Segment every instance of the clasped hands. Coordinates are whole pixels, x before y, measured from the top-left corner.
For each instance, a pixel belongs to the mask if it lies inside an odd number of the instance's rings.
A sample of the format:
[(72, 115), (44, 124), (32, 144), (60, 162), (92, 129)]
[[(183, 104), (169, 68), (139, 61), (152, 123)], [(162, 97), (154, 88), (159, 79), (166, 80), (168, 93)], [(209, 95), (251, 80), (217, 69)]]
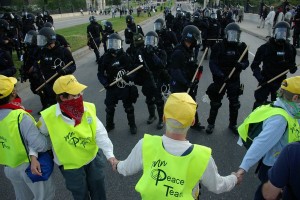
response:
[(119, 163), (119, 159), (118, 161), (115, 157), (112, 157), (108, 159), (108, 160), (112, 167), (112, 170), (116, 172), (117, 170), (117, 164)]
[(239, 168), (237, 172), (232, 172), (231, 174), (236, 176), (237, 178), (237, 185), (241, 184), (241, 183), (243, 179), (243, 175), (245, 174), (245, 170), (240, 168), (240, 170)]

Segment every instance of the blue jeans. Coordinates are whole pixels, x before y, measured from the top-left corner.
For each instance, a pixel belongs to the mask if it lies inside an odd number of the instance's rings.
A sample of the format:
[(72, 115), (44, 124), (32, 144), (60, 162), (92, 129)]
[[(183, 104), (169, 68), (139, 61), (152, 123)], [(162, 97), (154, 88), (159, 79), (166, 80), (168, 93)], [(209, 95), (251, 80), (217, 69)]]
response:
[(95, 159), (88, 164), (77, 169), (64, 170), (62, 165), (59, 167), (62, 174), (64, 176), (67, 189), (72, 193), (74, 200), (106, 200), (105, 186), (104, 181), (104, 157), (102, 153), (98, 151), (97, 155), (96, 155)]

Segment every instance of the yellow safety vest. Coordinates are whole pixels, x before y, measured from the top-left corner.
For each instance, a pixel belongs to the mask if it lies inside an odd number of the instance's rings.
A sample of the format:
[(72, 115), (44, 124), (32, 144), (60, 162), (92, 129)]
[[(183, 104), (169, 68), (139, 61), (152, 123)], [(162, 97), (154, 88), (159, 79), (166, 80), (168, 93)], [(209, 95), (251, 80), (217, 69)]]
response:
[(59, 161), (64, 167), (64, 169), (77, 169), (85, 165), (93, 159), (98, 151), (98, 147), (95, 140), (96, 130), (96, 109), (94, 104), (86, 102), (84, 102), (84, 107), (87, 108), (82, 117), (81, 123), (75, 127), (71, 125), (64, 122), (61, 115), (56, 116), (56, 104), (41, 112), (41, 113), (49, 132), (50, 137), (54, 149)]
[(23, 118), (24, 113), (25, 114), (29, 115), (32, 119), (35, 124), (35, 121), (31, 115), (25, 111), (21, 109), (16, 109), (18, 110), (12, 110), (5, 118), (0, 121), (0, 164), (8, 166), (14, 168), (26, 162), (29, 162), (27, 153), (26, 152), (25, 148), (22, 142), (21, 136), (18, 127)]
[(193, 200), (192, 191), (195, 186), (202, 176), (207, 166), (211, 156), (211, 149), (205, 146), (195, 145), (192, 151), (188, 155), (182, 156), (175, 156), (167, 152), (163, 146), (161, 136), (153, 136), (146, 134), (144, 136), (142, 149), (143, 165), (143, 175), (135, 187), (136, 191), (140, 193), (143, 200), (159, 200), (170, 199)]
[(248, 137), (249, 124), (258, 123), (263, 121), (275, 115), (281, 115), (286, 119), (288, 126), (288, 143), (294, 142), (300, 140), (300, 129), (299, 125), (298, 120), (289, 115), (285, 110), (281, 108), (275, 107), (269, 104), (270, 105), (263, 105), (255, 109), (244, 121), (238, 128), (238, 131), (241, 138), (245, 141), (248, 139), (252, 139)]

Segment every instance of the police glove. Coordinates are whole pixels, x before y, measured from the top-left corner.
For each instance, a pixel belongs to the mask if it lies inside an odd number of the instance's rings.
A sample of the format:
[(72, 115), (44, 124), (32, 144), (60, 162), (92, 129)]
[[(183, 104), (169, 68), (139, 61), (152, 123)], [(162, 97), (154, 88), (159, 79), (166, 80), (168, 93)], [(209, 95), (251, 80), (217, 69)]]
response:
[(263, 77), (259, 82), (259, 86), (262, 87), (266, 86), (268, 84), (266, 79)]
[(294, 67), (289, 68), (290, 73), (293, 74), (297, 71), (297, 67), (296, 66), (292, 66)]
[(244, 63), (238, 62), (237, 61), (235, 65), (236, 69), (237, 70), (241, 70), (239, 71), (243, 70), (244, 65), (242, 64)]
[(64, 69), (60, 69), (56, 72), (59, 73), (57, 74), (61, 76), (66, 75), (66, 71)]
[(123, 80), (128, 83), (130, 79), (128, 75), (124, 74), (122, 77)]

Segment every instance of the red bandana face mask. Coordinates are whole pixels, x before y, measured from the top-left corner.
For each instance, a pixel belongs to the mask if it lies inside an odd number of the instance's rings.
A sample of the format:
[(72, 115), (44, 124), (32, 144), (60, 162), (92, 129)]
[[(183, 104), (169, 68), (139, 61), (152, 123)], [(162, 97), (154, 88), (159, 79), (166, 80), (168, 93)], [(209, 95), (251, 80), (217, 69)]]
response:
[(33, 111), (31, 110), (26, 110), (22, 104), (21, 105), (22, 101), (20, 97), (16, 97), (14, 100), (6, 104), (0, 106), (0, 109), (10, 109), (14, 110), (18, 109), (22, 109), (30, 113)]
[(62, 101), (64, 102), (59, 103), (61, 111), (68, 115), (70, 117), (75, 120), (75, 125), (73, 126), (76, 126), (81, 123), (81, 120), (84, 112), (83, 99), (82, 95), (81, 94), (78, 98), (74, 98), (70, 100)]

